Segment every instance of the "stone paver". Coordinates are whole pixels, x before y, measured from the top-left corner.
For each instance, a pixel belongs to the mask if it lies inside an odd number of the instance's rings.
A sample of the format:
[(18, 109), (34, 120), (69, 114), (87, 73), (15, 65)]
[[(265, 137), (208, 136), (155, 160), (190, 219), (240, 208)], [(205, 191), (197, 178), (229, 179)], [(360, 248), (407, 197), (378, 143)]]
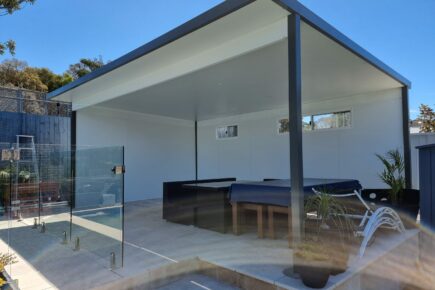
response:
[(192, 274), (193, 275), (188, 275), (178, 280), (171, 283), (158, 288), (155, 290), (181, 290), (179, 289), (188, 290), (213, 290), (217, 289), (222, 290), (236, 290), (241, 289), (231, 285), (221, 282), (204, 275)]
[[(17, 224), (9, 231), (6, 225), (0, 223), (0, 239), (6, 241), (11, 238), (11, 246), (30, 267), (28, 272), (45, 280), (48, 284), (34, 285), (26, 284), (22, 275), (20, 279), (28, 289), (46, 289), (48, 285), (52, 288), (69, 289), (89, 289), (126, 278), (141, 275), (147, 271), (159, 268), (197, 257), (223, 267), (273, 283), (290, 288), (298, 289), (303, 287), (300, 280), (290, 279), (283, 274), (283, 270), (292, 264), (292, 250), (288, 248), (286, 239), (257, 239), (255, 231), (236, 236), (230, 233), (224, 234), (188, 226), (170, 223), (162, 219), (162, 203), (158, 199), (125, 204), (125, 224), (124, 267), (113, 270), (109, 270), (109, 256), (111, 251), (116, 251), (118, 263), (120, 260), (120, 244), (118, 238), (110, 238), (114, 235), (118, 236), (119, 232), (105, 226), (97, 227), (91, 222), (81, 218), (79, 224), (74, 226), (73, 233), (80, 236), (82, 248), (79, 252), (72, 251), (72, 244), (61, 245), (62, 232), (68, 224), (64, 216), (52, 217), (47, 225), (47, 234), (42, 234), (25, 224)], [(387, 234), (377, 239), (367, 252), (366, 258), (359, 260), (354, 258), (349, 272), (331, 278), (329, 285), (339, 284), (349, 278), (391, 247), (404, 239), (396, 234)], [(236, 289), (217, 281), (209, 280), (199, 274), (196, 279), (205, 283), (211, 289)], [(178, 288), (160, 288), (164, 289), (201, 289), (186, 276), (179, 280)], [(177, 287), (177, 283), (172, 283), (166, 287)], [(33, 284), (39, 284), (38, 280), (33, 280)]]

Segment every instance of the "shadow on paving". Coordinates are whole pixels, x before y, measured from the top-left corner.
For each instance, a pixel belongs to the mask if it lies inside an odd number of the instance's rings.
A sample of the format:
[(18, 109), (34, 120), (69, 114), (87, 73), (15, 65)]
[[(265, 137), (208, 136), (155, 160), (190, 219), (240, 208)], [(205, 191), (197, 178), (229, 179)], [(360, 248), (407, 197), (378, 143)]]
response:
[[(117, 259), (117, 267), (121, 266), (121, 242), (117, 240), (76, 225), (72, 225), (72, 238), (70, 242), (69, 236), (70, 226), (68, 221), (46, 223), (46, 232), (41, 234), (40, 229), (32, 229), (32, 225), (0, 230), (0, 238), (7, 244), (9, 239), (9, 246), (47, 279), (57, 287), (64, 289), (82, 289), (95, 286), (115, 280), (118, 277), (108, 270), (110, 266), (110, 253), (115, 252)], [(73, 251), (74, 240), (78, 236), (80, 240), (80, 251)], [(68, 233), (67, 244), (62, 244), (63, 230)], [(14, 267), (13, 265), (9, 269), (14, 276)]]

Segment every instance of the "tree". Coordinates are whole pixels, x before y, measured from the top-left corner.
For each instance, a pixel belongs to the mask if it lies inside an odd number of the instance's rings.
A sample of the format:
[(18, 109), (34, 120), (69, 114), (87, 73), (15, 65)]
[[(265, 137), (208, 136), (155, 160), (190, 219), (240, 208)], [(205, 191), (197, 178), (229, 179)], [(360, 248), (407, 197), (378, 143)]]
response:
[(15, 41), (11, 40), (9, 40), (3, 43), (0, 43), (0, 55), (2, 55), (8, 50), (11, 55), (13, 56), (15, 55), (15, 51), (16, 45)]
[(433, 110), (430, 106), (423, 104), (421, 104), (419, 108), (420, 110), (420, 114), (417, 119), (417, 120), (420, 125), (420, 132), (425, 133), (431, 132), (435, 132), (435, 114)]
[(4, 60), (0, 65), (0, 86), (15, 88), (20, 88), (43, 92), (50, 92), (71, 82), (78, 78), (83, 76), (105, 64), (100, 56), (99, 60), (95, 58), (93, 59), (85, 58), (81, 59), (79, 63), (70, 66), (68, 70), (62, 74), (57, 74), (46, 68), (30, 67), (26, 62), (15, 59)]
[(73, 77), (70, 74), (66, 73), (66, 72), (60, 75), (52, 72), (52, 71), (47, 68), (32, 68), (37, 75), (38, 75), (41, 82), (47, 86), (48, 92), (54, 91), (55, 90), (73, 81)]
[(35, 70), (29, 67), (26, 62), (14, 59), (3, 61), (0, 65), (0, 86), (9, 87), (21, 88), (38, 91), (45, 92), (49, 89), (41, 80)]
[[(17, 11), (21, 9), (23, 4), (34, 4), (36, 0), (0, 0), (0, 16), (3, 16), (12, 14)], [(8, 50), (11, 55), (15, 55), (16, 44), (14, 40), (9, 40), (5, 42), (0, 42), (0, 55), (3, 55)]]
[(34, 4), (36, 0), (0, 0), (0, 16), (8, 15), (12, 14), (17, 11), (21, 9), (23, 4)]
[(47, 68), (43, 68), (29, 67), (26, 62), (15, 59), (3, 61), (0, 65), (0, 86), (26, 89), (44, 92), (50, 92), (73, 81), (73, 77), (66, 72), (60, 75), (53, 72)]
[(74, 78), (74, 80), (84, 76), (85, 75), (101, 67), (105, 64), (101, 56), (97, 59), (97, 58), (92, 59), (90, 58), (82, 58), (78, 63), (70, 65), (70, 66), (67, 72), (69, 74)]

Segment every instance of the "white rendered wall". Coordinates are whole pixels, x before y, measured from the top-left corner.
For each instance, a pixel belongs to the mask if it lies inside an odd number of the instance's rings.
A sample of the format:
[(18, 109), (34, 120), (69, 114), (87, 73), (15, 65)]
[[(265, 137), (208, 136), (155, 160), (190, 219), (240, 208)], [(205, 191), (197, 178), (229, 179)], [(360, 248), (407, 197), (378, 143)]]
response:
[(131, 201), (162, 197), (162, 183), (166, 181), (194, 179), (195, 173), (194, 124), (190, 122), (162, 117), (96, 107), (93, 107), (77, 111), (77, 145), (107, 146), (125, 146), (125, 164), (126, 168), (125, 179), (125, 201)]
[(419, 153), (416, 147), (419, 146), (433, 144), (435, 143), (435, 133), (420, 133), (418, 134), (411, 134), (410, 137), (411, 149), (412, 171), (412, 176), (413, 188), (418, 189), (419, 189)]
[[(194, 179), (194, 135), (193, 122), (102, 108), (93, 107), (77, 111), (77, 145), (93, 145), (97, 146), (124, 145), (126, 170), (125, 181), (125, 196), (127, 201), (161, 197), (163, 181)], [(375, 187), (382, 186), (376, 174), (381, 170), (381, 165), (374, 155), (395, 148), (402, 149), (401, 92), (397, 89), (333, 100), (320, 103), (304, 104), (304, 114), (324, 113), (352, 109), (352, 128), (309, 132), (304, 133), (304, 168), (306, 177), (352, 178), (360, 180), (364, 187)], [(277, 120), (287, 115), (287, 109), (280, 110), (266, 111), (236, 116), (229, 118), (202, 121), (198, 123), (198, 154), (199, 178), (236, 177), (240, 179), (289, 178), (289, 136), (285, 134), (281, 135), (277, 133)], [(239, 124), (239, 138), (216, 141), (215, 126)]]
[[(360, 180), (364, 187), (379, 187), (383, 186), (376, 175), (383, 167), (373, 154), (378, 153), (382, 154), (391, 149), (398, 148), (403, 151), (401, 100), (401, 89), (394, 89), (374, 93), (332, 100), (320, 103), (304, 104), (303, 114), (312, 114), (325, 113), (352, 109), (352, 128), (307, 132), (303, 134), (304, 154), (304, 173), (306, 177), (349, 178)], [(198, 126), (198, 146), (199, 178), (234, 177), (241, 179), (289, 178), (289, 136), (277, 134), (277, 120), (287, 115), (287, 109), (246, 114), (233, 117), (199, 122)], [(215, 130), (218, 125), (239, 125), (239, 137), (232, 139), (216, 140)]]

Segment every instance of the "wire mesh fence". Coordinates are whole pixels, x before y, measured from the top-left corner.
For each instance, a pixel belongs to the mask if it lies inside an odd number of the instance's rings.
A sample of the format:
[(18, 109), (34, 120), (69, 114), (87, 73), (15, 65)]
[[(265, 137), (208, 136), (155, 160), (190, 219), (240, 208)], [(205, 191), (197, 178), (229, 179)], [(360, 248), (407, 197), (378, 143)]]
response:
[(46, 100), (46, 94), (41, 92), (31, 91), (20, 89), (16, 89), (0, 87), (0, 112), (4, 112), (21, 113), (39, 115), (58, 116), (67, 117), (71, 117), (71, 104), (66, 102), (54, 101)]

